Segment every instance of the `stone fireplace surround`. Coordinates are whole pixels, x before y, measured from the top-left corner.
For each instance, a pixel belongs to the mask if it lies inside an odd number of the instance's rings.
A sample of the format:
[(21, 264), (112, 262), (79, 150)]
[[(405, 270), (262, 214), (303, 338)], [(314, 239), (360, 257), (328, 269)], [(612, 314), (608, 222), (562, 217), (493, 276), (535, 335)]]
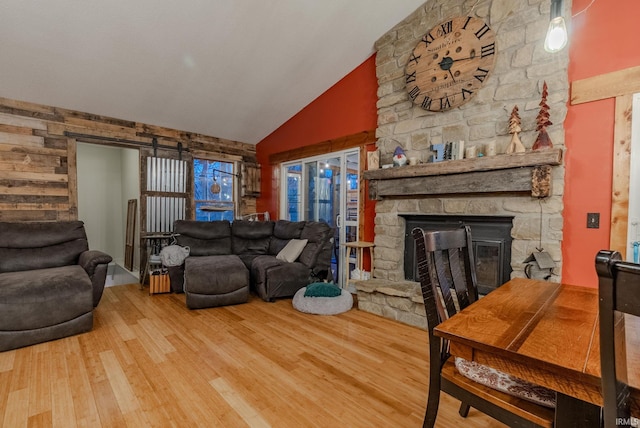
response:
[[(503, 0), (430, 0), (376, 41), (376, 71), (378, 82), (378, 123), (376, 134), (381, 165), (390, 163), (395, 147), (401, 145), (408, 156), (426, 162), (431, 154), (430, 145), (450, 141), (464, 140), (466, 146), (475, 145), (481, 151), (485, 143), (495, 142), (498, 154), (504, 153), (511, 136), (508, 131), (509, 113), (518, 105), (522, 121), (520, 137), (526, 148), (530, 149), (537, 135), (536, 124), (542, 86), (545, 81), (549, 88), (548, 105), (553, 125), (547, 128), (555, 148), (564, 150), (564, 121), (569, 88), (567, 72), (568, 49), (556, 54), (545, 53), (543, 43), (549, 20), (549, 2), (545, 0), (514, 2)], [(418, 283), (405, 281), (403, 253), (405, 225), (402, 215), (437, 215), (500, 216), (513, 217), (511, 259), (512, 277), (524, 276), (524, 260), (541, 245), (552, 257), (556, 265), (551, 281), (561, 282), (562, 250), (564, 167), (560, 164), (552, 167), (552, 195), (543, 199), (533, 198), (531, 192), (468, 193), (391, 196), (380, 198), (376, 205), (375, 228), (375, 256), (372, 280), (357, 283), (359, 308), (413, 325), (427, 327)], [(497, 62), (485, 84), (468, 103), (449, 111), (431, 113), (413, 105), (406, 92), (404, 77), (404, 68), (411, 52), (422, 36), (444, 18), (465, 14), (483, 18), (496, 32)], [(464, 180), (456, 185), (464, 193)], [(448, 183), (446, 177), (437, 183)]]
[(416, 198), (382, 200), (377, 202), (375, 224), (375, 255), (372, 280), (357, 282), (358, 308), (409, 324), (426, 328), (426, 320), (419, 283), (405, 280), (404, 264), (405, 216), (414, 215), (444, 215), (488, 216), (513, 217), (511, 257), (512, 277), (524, 277), (524, 261), (540, 244), (540, 214), (542, 210), (542, 246), (552, 257), (556, 263), (555, 274), (550, 280), (556, 282), (560, 281), (561, 262), (562, 216), (562, 199), (557, 197), (539, 200), (527, 195), (462, 195), (454, 197)]

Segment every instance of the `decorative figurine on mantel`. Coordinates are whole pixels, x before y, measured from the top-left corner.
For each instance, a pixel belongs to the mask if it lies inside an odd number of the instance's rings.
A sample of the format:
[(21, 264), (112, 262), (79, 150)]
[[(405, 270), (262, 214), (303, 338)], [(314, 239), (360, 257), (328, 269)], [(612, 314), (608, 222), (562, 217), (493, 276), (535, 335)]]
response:
[(513, 109), (510, 116), (509, 121), (509, 132), (512, 136), (510, 143), (507, 148), (506, 153), (524, 153), (526, 150), (519, 137), (519, 132), (521, 132), (521, 119), (518, 112), (518, 108), (516, 104)]
[(394, 152), (393, 158), (392, 159), (394, 166), (403, 166), (407, 164), (407, 158), (403, 149), (401, 146), (397, 146)]
[(540, 104), (540, 111), (536, 119), (537, 126), (536, 129), (539, 133), (537, 138), (531, 149), (534, 150), (539, 150), (552, 148), (553, 145), (545, 128), (553, 123), (549, 119), (549, 107), (546, 102), (548, 94), (548, 90), (546, 80), (543, 84), (542, 95)]

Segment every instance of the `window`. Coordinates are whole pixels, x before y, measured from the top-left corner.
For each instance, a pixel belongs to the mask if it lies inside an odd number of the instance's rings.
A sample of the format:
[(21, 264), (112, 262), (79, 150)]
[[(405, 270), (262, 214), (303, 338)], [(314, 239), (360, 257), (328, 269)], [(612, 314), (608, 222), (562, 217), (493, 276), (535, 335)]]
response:
[(227, 220), (231, 221), (235, 218), (236, 204), (236, 195), (237, 183), (234, 163), (214, 160), (194, 159), (194, 193), (196, 216), (196, 220), (201, 221)]

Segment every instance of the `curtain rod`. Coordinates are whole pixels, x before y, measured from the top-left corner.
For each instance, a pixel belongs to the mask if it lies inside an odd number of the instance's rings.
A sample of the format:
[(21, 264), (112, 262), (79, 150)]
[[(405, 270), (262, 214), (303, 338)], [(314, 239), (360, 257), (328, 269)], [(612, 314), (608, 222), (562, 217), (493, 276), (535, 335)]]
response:
[(157, 143), (157, 138), (152, 138), (152, 143), (148, 143), (139, 141), (131, 140), (120, 138), (100, 136), (64, 131), (64, 135), (71, 138), (83, 138), (94, 139), (112, 142), (124, 143), (142, 147), (150, 147), (154, 149), (154, 158), (157, 154), (157, 150), (158, 148), (178, 151), (181, 159), (181, 153), (184, 151), (188, 152), (191, 151), (187, 148), (183, 148), (181, 142), (177, 142), (177, 147), (166, 145), (162, 145)]

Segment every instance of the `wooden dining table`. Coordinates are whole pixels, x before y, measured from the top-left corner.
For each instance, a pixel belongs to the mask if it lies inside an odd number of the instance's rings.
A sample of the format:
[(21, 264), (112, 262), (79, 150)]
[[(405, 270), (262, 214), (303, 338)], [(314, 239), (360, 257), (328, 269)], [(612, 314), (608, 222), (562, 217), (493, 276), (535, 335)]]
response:
[[(549, 388), (557, 392), (556, 417), (556, 427), (572, 426), (577, 427), (599, 426), (600, 411), (603, 401), (601, 393), (598, 306), (598, 289), (522, 278), (514, 278), (436, 327), (433, 333), (450, 341), (450, 354), (490, 366), (523, 379)], [(640, 406), (640, 322), (637, 317), (628, 316), (625, 320), (628, 373), (632, 402), (632, 414), (639, 414)]]

